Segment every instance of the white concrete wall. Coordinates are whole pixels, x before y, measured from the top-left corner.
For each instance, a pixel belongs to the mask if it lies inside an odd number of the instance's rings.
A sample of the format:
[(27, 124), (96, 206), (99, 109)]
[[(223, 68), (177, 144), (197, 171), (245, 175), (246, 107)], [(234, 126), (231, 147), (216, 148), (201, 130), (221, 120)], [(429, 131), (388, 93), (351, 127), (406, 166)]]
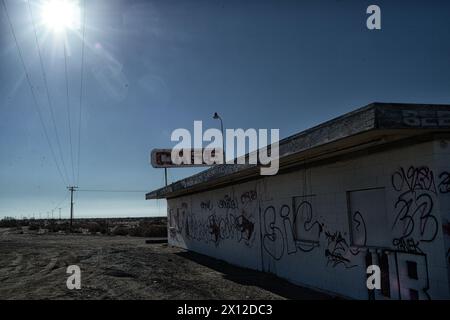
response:
[[(295, 283), (358, 299), (368, 299), (366, 283), (366, 255), (369, 250), (372, 263), (381, 264), (380, 258), (386, 257), (384, 266), (388, 266), (389, 282), (390, 298), (449, 299), (449, 271), (448, 252), (450, 245), (448, 226), (450, 219), (450, 141), (434, 141), (377, 153), (285, 174), (262, 178), (254, 181), (168, 200), (169, 243), (220, 259), (241, 266), (274, 273)], [(376, 300), (387, 298), (378, 290), (375, 295)], [(376, 255), (383, 252), (387, 255)]]

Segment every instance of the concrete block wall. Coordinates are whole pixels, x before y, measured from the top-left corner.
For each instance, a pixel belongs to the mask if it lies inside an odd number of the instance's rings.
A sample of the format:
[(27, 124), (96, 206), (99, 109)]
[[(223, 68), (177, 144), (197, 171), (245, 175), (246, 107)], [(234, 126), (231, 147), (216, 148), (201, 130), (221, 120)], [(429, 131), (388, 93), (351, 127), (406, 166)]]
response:
[(449, 249), (450, 245), (449, 225), (450, 217), (450, 141), (436, 140), (429, 142), (379, 152), (300, 170), (168, 200), (169, 243), (241, 266), (273, 273), (294, 283), (357, 299), (369, 299), (369, 293), (366, 286), (366, 269), (368, 262), (382, 266), (383, 290), (377, 290), (371, 298), (380, 299), (450, 299)]

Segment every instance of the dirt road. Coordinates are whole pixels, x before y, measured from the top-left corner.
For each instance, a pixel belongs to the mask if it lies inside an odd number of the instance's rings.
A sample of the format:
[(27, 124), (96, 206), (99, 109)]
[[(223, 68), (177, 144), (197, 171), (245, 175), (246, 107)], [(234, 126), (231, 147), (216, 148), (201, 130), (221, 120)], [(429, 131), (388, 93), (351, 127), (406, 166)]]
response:
[[(292, 285), (284, 281), (266, 274), (232, 266), (226, 263), (164, 244), (145, 244), (145, 238), (49, 234), (45, 235), (31, 234), (19, 234), (0, 228), (0, 299), (282, 299), (286, 298), (303, 299), (325, 299), (330, 297), (319, 293)], [(67, 266), (76, 264), (81, 268), (81, 290), (68, 290), (66, 284), (67, 277), (66, 270)]]

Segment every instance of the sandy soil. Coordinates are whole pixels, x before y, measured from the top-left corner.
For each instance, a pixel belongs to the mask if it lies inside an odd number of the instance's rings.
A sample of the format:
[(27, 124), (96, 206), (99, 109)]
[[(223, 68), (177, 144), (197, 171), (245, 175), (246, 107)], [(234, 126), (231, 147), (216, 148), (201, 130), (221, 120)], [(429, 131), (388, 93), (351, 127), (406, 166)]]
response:
[[(18, 234), (7, 229), (0, 229), (0, 299), (283, 299), (287, 298), (302, 299), (327, 299), (326, 295), (292, 285), (287, 282), (266, 274), (236, 267), (214, 259), (163, 244), (145, 244), (145, 238), (49, 234), (45, 235), (29, 234)], [(69, 290), (66, 286), (67, 276), (66, 271), (67, 265), (77, 264), (82, 270), (82, 290)]]

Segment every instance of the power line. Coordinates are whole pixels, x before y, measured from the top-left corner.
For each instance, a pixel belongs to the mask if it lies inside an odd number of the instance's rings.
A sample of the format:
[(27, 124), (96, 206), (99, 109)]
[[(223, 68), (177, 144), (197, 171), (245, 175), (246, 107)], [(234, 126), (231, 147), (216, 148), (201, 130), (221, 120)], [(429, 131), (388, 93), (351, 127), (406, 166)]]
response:
[(57, 205), (48, 210), (40, 211), (38, 213), (39, 216), (41, 216), (42, 212), (51, 212), (53, 210), (66, 208), (67, 206), (68, 205), (64, 206), (61, 206), (62, 203), (68, 198), (69, 194), (67, 193), (64, 198), (64, 200), (63, 198), (60, 202), (59, 201)]
[(86, 4), (85, 0), (83, 0), (83, 20), (82, 37), (81, 60), (80, 83), (80, 93), (79, 106), (78, 137), (78, 141), (77, 164), (77, 175), (76, 184), (80, 183), (79, 182), (80, 164), (81, 140), (81, 121), (82, 107), (83, 89), (83, 85), (84, 63), (84, 58), (85, 36), (85, 31), (86, 9)]
[(75, 181), (74, 164), (73, 150), (72, 141), (72, 134), (71, 123), (70, 110), (69, 89), (68, 75), (67, 64), (67, 60), (66, 45), (64, 42), (64, 58), (65, 70), (66, 90), (66, 95), (67, 115), (69, 135), (70, 152), (71, 156), (71, 160), (72, 176), (73, 180), (71, 181)]
[(65, 200), (66, 202), (67, 197), (68, 199), (69, 194), (67, 193), (65, 197), (63, 197), (65, 198), (61, 200), (56, 206), (51, 209), (51, 210), (55, 210), (57, 208), (64, 208), (68, 206), (60, 207), (60, 206)]
[(17, 48), (19, 57), (26, 76), (27, 82), (30, 88), (35, 108), (39, 118), (44, 134), (49, 146), (51, 153), (59, 174), (65, 186), (66, 184), (65, 179), (57, 161), (56, 156), (43, 120), (42, 114), (39, 107), (34, 89), (31, 82), (23, 57), (22, 52), (18, 43), (14, 28), (10, 18), (8, 10), (6, 5), (5, 0), (2, 0), (3, 8), (4, 6), (5, 11), (11, 31), (14, 40)]
[(132, 193), (145, 193), (148, 191), (140, 190), (114, 190), (96, 189), (80, 189), (76, 191), (91, 192), (115, 192)]
[(41, 51), (37, 35), (37, 31), (30, 3), (30, 0), (28, 0), (27, 3), (30, 16), (34, 32), (36, 45), (38, 53), (42, 75), (43, 75), (44, 85), (46, 89), (46, 93), (48, 104), (53, 125), (58, 149), (65, 175), (68, 181), (68, 176), (63, 155), (58, 132), (54, 115), (53, 108), (51, 101), (50, 96), (47, 79), (45, 70), (41, 53)]

